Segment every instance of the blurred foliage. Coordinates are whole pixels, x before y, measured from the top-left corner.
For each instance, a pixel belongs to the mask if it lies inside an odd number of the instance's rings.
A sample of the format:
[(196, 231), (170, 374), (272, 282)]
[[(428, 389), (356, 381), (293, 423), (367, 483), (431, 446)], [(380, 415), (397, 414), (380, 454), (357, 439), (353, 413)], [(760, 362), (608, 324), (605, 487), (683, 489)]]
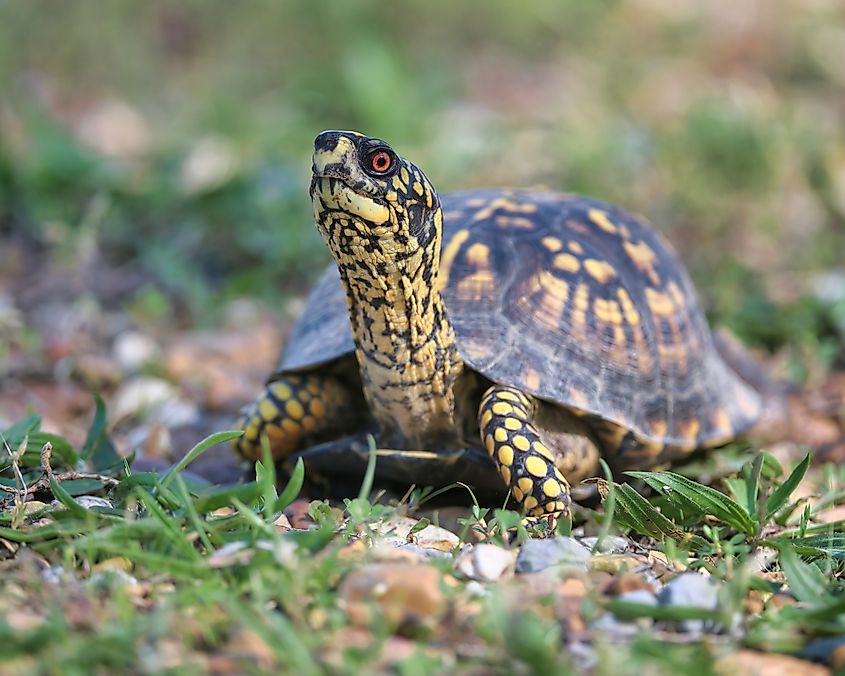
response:
[[(95, 241), (100, 255), (117, 265), (131, 260), (191, 310), (194, 319), (210, 314), (222, 298), (251, 293), (274, 301), (303, 292), (327, 257), (310, 221), (307, 187), (311, 139), (321, 128), (352, 128), (383, 137), (422, 166), (442, 191), (482, 185), (537, 185), (588, 193), (649, 215), (680, 250), (714, 319), (726, 322), (745, 339), (772, 346), (804, 338), (804, 309), (779, 315), (770, 309), (809, 296), (816, 273), (842, 264), (845, 241), (845, 141), (842, 60), (845, 56), (845, 10), (836, 0), (785, 0), (775, 13), (764, 0), (743, 3), (654, 0), (539, 0), (477, 4), (414, 0), (402, 3), (266, 1), (249, 4), (171, 0), (55, 3), (36, 0), (26, 3), (0, 2), (0, 196), (1, 231), (34, 239), (71, 265), (83, 242)], [(809, 304), (809, 324), (842, 345), (841, 310)]]

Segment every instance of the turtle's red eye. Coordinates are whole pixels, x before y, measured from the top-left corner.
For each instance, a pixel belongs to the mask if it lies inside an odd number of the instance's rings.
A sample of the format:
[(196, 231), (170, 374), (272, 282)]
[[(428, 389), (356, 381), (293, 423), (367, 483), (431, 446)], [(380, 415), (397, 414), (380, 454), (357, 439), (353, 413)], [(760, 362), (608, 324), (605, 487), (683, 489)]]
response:
[(379, 151), (372, 155), (370, 162), (373, 171), (380, 173), (384, 173), (391, 168), (392, 160), (391, 156), (386, 151)]
[(366, 156), (363, 163), (363, 169), (369, 174), (376, 177), (381, 177), (390, 173), (395, 169), (396, 161), (396, 157), (390, 149), (383, 147), (372, 149)]

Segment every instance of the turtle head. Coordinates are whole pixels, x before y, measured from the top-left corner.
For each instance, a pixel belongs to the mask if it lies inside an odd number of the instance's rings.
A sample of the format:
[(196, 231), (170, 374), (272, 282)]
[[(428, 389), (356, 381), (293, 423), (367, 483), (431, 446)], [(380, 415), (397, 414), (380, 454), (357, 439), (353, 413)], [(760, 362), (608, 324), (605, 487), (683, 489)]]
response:
[(336, 258), (362, 252), (385, 258), (405, 258), (420, 248), (439, 251), (442, 223), (439, 201), (433, 188), (421, 170), (400, 156), (384, 141), (354, 132), (330, 130), (321, 133), (315, 138), (310, 192), (317, 226)]

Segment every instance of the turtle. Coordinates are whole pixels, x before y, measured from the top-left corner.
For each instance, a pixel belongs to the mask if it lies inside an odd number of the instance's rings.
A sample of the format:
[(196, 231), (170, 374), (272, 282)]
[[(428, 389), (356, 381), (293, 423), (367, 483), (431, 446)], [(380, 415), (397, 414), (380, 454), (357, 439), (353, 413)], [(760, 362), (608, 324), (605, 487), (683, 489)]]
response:
[(379, 449), (376, 468), (407, 484), (432, 485), (458, 480), (511, 497), (528, 523), (552, 526), (572, 512), (572, 485), (596, 475), (603, 457), (615, 471), (661, 467), (696, 450), (722, 446), (749, 428), (761, 413), (761, 397), (721, 357), (687, 272), (669, 243), (642, 217), (591, 197), (537, 189), (481, 189), (439, 196), (424, 172), (382, 140), (351, 131), (326, 130), (315, 137), (310, 191), (316, 227), (334, 258), (310, 294), (284, 348), (278, 366), (246, 416), (234, 448), (247, 459), (261, 459), (264, 434), (276, 462), (301, 457), (321, 471), (341, 476), (366, 460), (366, 446), (337, 442), (372, 433)]

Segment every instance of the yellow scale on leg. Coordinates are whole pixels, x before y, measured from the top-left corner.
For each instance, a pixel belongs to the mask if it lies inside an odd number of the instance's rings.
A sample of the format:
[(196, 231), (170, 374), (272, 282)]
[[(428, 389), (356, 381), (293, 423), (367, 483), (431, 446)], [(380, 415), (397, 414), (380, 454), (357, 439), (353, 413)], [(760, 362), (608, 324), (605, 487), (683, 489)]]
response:
[(326, 375), (312, 374), (287, 374), (269, 382), (264, 390), (240, 424), (245, 434), (233, 442), (234, 449), (243, 456), (253, 460), (262, 458), (261, 439), (263, 433), (267, 435), (273, 458), (278, 460), (299, 449), (304, 438), (316, 437), (338, 425), (339, 419), (345, 417), (349, 409), (349, 394), (347, 388), (335, 378)]
[(553, 528), (558, 518), (567, 515), (570, 507), (569, 484), (556, 466), (554, 455), (544, 443), (533, 418), (537, 402), (516, 388), (495, 385), (486, 391), (479, 408), (479, 426), (482, 441), (490, 456), (496, 464), (505, 483), (510, 487), (512, 495), (525, 511), (527, 524), (545, 521)]

